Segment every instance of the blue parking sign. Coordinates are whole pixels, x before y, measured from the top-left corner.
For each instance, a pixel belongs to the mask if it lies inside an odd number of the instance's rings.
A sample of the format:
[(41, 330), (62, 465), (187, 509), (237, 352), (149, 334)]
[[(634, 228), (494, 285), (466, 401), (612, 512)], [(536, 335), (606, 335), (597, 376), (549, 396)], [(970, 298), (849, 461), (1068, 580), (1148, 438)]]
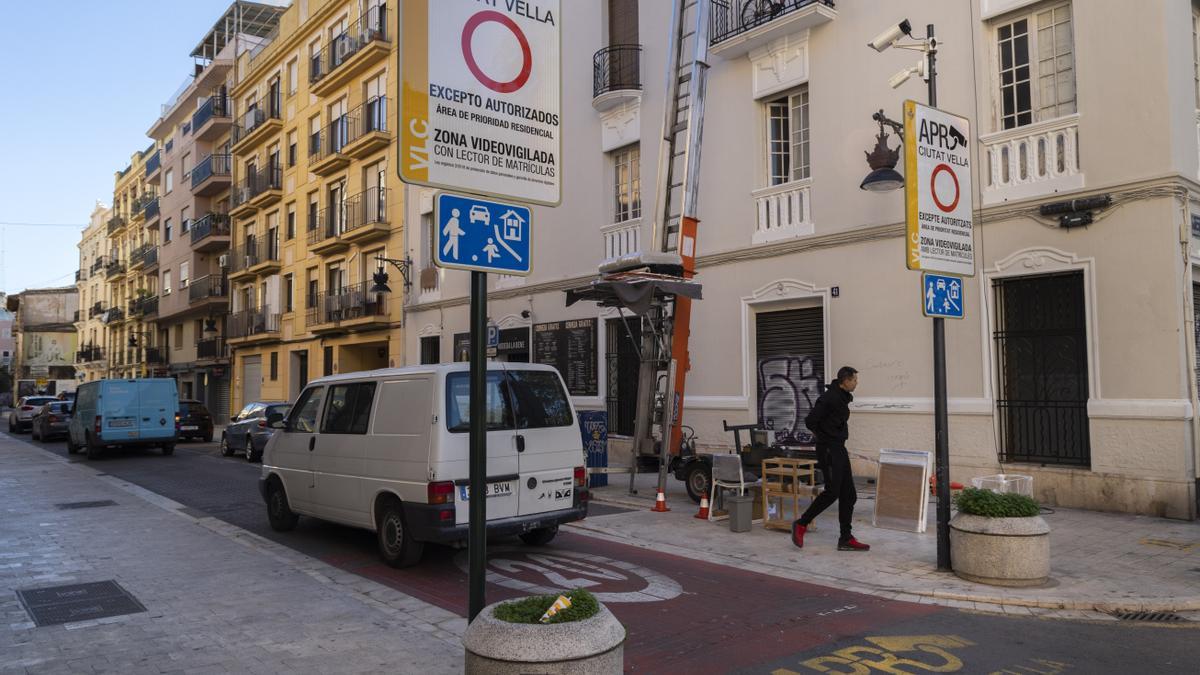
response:
[(956, 276), (925, 273), (922, 277), (922, 306), (924, 315), (930, 317), (963, 319), (965, 309), (963, 280)]
[(524, 206), (502, 203), (475, 197), (441, 192), (435, 196), (436, 265), (440, 267), (526, 276), (531, 272), (531, 209)]

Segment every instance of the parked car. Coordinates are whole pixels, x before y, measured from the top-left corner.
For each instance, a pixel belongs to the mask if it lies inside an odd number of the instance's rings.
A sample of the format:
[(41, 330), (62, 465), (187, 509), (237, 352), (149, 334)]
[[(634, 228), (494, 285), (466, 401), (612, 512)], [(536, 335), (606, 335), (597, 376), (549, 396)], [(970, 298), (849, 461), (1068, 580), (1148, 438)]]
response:
[(76, 391), (64, 391), (57, 394), (56, 398), (61, 401), (69, 401), (73, 402), (76, 397)]
[(58, 400), (51, 396), (38, 395), (21, 397), (9, 416), (9, 431), (13, 433), (21, 433), (32, 427), (32, 419), (38, 408), (47, 403)]
[(179, 412), (177, 416), (180, 439), (201, 439), (205, 442), (212, 442), (214, 434), (213, 418), (211, 414), (202, 402), (195, 400), (186, 400), (179, 400)]
[(273, 404), (266, 407), (264, 418), (249, 431), (249, 442), (247, 448), (247, 461), (252, 462), (261, 462), (266, 445), (278, 430), (267, 425), (266, 419), (273, 415), (285, 417), (290, 410), (290, 404)]
[(68, 427), (67, 446), (69, 454), (85, 449), (88, 459), (97, 459), (107, 447), (160, 447), (164, 455), (172, 454), (178, 439), (177, 423), (179, 408), (177, 385), (173, 378), (145, 378), (141, 379), (106, 379), (79, 384), (73, 416)]
[[(414, 565), (420, 558), (425, 542), (461, 543), (468, 535), (469, 376), (467, 363), (407, 367), (331, 376), (309, 382), (285, 418), (271, 413), (266, 424), (278, 431), (265, 447), (260, 485), (271, 527), (281, 532), (294, 528), (301, 514), (375, 531), (381, 558), (394, 567)], [(519, 363), (489, 363), (487, 372), (488, 484), (486, 492), (489, 535), (519, 535), (527, 544), (538, 545), (553, 540), (560, 524), (585, 518), (588, 501), (584, 453), (573, 408), (559, 373), (551, 366)]]
[(252, 429), (265, 428), (266, 420), (266, 410), (268, 406), (288, 405), (284, 402), (274, 401), (255, 401), (246, 404), (242, 410), (232, 418), (222, 433), (221, 442), (222, 455), (229, 456), (239, 453), (246, 453), (250, 459), (249, 444), (249, 437)]
[(31, 428), (32, 439), (39, 441), (47, 441), (57, 437), (65, 437), (72, 414), (73, 403), (69, 401), (54, 401), (40, 406), (32, 419)]

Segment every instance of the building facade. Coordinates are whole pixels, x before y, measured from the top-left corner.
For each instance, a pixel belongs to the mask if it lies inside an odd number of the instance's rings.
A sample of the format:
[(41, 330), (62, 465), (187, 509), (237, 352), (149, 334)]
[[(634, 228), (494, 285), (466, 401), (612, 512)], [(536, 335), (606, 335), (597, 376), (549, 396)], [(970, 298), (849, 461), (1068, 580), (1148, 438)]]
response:
[(79, 267), (76, 273), (76, 285), (79, 301), (79, 308), (73, 318), (77, 334), (77, 349), (75, 353), (76, 376), (79, 381), (91, 381), (104, 378), (108, 372), (107, 351), (107, 325), (100, 319), (110, 304), (105, 265), (105, 256), (111, 249), (107, 232), (108, 223), (112, 216), (111, 208), (97, 202), (79, 242)]
[(40, 393), (52, 394), (62, 390), (72, 391), (76, 385), (75, 366), (76, 332), (73, 320), (78, 307), (78, 292), (74, 286), (60, 288), (32, 289), (6, 296), (6, 309), (14, 315), (13, 330), (15, 342), (15, 359), (11, 371), (14, 382), (13, 401), (20, 397)]
[(397, 45), (393, 7), (380, 1), (311, 0), (292, 3), (280, 17), (278, 34), (258, 48), (237, 56), (238, 83), (229, 91), (235, 115), (231, 145), (234, 183), (230, 206), (233, 242), (227, 262), (231, 299), (226, 335), (233, 355), (233, 409), (253, 400), (292, 400), (309, 379), (326, 374), (377, 368), (401, 363), (402, 284), (395, 293), (372, 293), (372, 275), (380, 266), (379, 257), (404, 259), (402, 190), (390, 161), (396, 112), (391, 100)]
[[(859, 190), (879, 127), (870, 116), (880, 109), (898, 121), (905, 98), (926, 102), (926, 86), (917, 76), (893, 91), (887, 81), (918, 55), (894, 49), (878, 54), (864, 43), (907, 16), (918, 35), (932, 22), (939, 38), (938, 107), (967, 117), (972, 124), (976, 275), (965, 280), (966, 319), (948, 322), (951, 477), (958, 481), (1001, 472), (1033, 475), (1037, 497), (1048, 504), (1189, 518), (1197, 515), (1197, 319), (1200, 303), (1200, 230), (1191, 225), (1200, 214), (1196, 10), (1192, 2), (1145, 2), (1134, 12), (1115, 0), (977, 0), (955, 3), (916, 0), (898, 9), (874, 3), (790, 3), (778, 14), (743, 19), (735, 3), (714, 2), (699, 208), (698, 273), (705, 295), (693, 307), (688, 388), (682, 416), (704, 450), (733, 445), (721, 422), (772, 425), (781, 441), (807, 442), (804, 416), (822, 387), (844, 363), (860, 369), (849, 444), (859, 472), (870, 475), (880, 448), (933, 449), (931, 321), (923, 317), (920, 275), (906, 269), (903, 193), (877, 194)], [(534, 274), (524, 279), (492, 277), (489, 312), (502, 333), (497, 357), (569, 365), (568, 383), (578, 407), (608, 410), (610, 434), (632, 432), (637, 360), (619, 314), (583, 302), (566, 308), (562, 289), (589, 282), (601, 260), (656, 246), (652, 240), (671, 3), (626, 0), (563, 6), (564, 201), (559, 208), (535, 208)], [(407, 245), (420, 274), (406, 309), (405, 362), (448, 360), (463, 355), (468, 323), (468, 275), (434, 269), (431, 192), (409, 187)], [(1130, 33), (1157, 37), (1132, 51), (1107, 48)], [(1069, 200), (1108, 196), (1088, 216)]]

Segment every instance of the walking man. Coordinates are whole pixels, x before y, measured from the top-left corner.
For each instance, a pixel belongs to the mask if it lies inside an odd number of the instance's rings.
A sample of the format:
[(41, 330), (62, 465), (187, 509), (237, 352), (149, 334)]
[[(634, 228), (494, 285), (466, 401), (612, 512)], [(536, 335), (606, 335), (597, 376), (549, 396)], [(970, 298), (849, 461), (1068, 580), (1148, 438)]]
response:
[(812, 520), (835, 501), (839, 503), (840, 536), (838, 542), (838, 551), (867, 551), (871, 547), (856, 540), (851, 533), (853, 508), (857, 498), (848, 453), (845, 446), (848, 435), (849, 404), (853, 399), (852, 393), (857, 385), (857, 371), (848, 365), (838, 369), (837, 377), (820, 397), (805, 420), (805, 425), (815, 436), (818, 461), (824, 472), (824, 488), (801, 517), (792, 524), (792, 539), (795, 546), (802, 548), (807, 527)]

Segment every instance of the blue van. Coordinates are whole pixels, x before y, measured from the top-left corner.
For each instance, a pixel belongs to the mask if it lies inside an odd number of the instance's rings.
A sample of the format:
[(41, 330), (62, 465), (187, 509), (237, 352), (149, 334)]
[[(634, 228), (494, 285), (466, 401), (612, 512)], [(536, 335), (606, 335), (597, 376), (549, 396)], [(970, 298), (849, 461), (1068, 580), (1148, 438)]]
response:
[(106, 447), (158, 446), (166, 456), (172, 454), (179, 435), (179, 407), (176, 381), (169, 378), (148, 378), (143, 379), (108, 379), (82, 383), (77, 389), (74, 415), (68, 428), (67, 449), (72, 454), (85, 449), (88, 459), (97, 459)]

